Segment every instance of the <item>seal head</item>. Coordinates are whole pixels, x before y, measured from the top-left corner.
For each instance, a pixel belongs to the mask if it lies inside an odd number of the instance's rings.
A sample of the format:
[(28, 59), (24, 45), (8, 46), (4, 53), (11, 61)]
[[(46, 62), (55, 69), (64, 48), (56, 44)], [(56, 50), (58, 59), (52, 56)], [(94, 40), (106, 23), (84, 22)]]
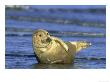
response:
[(33, 43), (36, 48), (43, 48), (48, 46), (52, 40), (51, 39), (49, 33), (45, 30), (40, 29), (36, 31), (33, 33)]

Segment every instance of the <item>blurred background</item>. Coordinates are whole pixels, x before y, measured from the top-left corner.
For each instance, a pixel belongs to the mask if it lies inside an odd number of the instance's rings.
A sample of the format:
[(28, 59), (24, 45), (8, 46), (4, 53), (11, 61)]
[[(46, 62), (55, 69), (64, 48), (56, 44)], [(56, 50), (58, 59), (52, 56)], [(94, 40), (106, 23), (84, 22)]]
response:
[[(23, 68), (55, 68), (84, 69), (99, 69), (106, 68), (106, 6), (104, 5), (6, 5), (5, 8), (5, 67), (6, 69)], [(37, 64), (37, 63), (32, 47), (32, 34), (35, 29), (44, 29), (48, 31), (52, 35), (62, 39), (62, 40), (67, 41), (85, 41), (93, 43), (91, 44), (93, 45), (88, 48), (83, 50), (78, 53), (77, 54), (73, 65), (45, 65)]]

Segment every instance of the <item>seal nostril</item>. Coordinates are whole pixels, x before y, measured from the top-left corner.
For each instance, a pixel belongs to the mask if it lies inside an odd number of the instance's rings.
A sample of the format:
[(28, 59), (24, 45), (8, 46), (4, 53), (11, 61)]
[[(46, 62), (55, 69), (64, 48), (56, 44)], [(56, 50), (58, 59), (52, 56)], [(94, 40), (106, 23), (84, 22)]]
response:
[(49, 37), (45, 40), (49, 42), (52, 41), (51, 38), (50, 39)]

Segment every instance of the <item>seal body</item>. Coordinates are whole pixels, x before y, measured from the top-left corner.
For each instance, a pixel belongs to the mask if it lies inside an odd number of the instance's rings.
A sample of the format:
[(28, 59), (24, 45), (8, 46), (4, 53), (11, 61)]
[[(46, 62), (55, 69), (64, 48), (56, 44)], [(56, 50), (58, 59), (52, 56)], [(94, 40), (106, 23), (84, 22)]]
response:
[(36, 30), (33, 34), (33, 42), (32, 40), (33, 45), (33, 49), (35, 53), (37, 59), (39, 63), (46, 63), (50, 64), (57, 63), (63, 63), (68, 64), (72, 63), (75, 57), (75, 54), (82, 49), (87, 47), (89, 45), (88, 43), (83, 41), (75, 42), (65, 42), (60, 39), (49, 35), (49, 34), (46, 30), (38, 29), (40, 30)]

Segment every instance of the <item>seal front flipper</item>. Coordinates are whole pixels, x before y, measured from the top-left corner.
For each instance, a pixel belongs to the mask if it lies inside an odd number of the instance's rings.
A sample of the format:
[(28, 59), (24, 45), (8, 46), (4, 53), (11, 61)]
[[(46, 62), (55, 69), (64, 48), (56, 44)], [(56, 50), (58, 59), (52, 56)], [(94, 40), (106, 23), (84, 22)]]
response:
[(35, 57), (40, 64), (40, 60), (36, 53), (34, 51)]
[(68, 46), (60, 39), (56, 37), (51, 36), (51, 37), (54, 41), (59, 43), (67, 52), (68, 50)]

